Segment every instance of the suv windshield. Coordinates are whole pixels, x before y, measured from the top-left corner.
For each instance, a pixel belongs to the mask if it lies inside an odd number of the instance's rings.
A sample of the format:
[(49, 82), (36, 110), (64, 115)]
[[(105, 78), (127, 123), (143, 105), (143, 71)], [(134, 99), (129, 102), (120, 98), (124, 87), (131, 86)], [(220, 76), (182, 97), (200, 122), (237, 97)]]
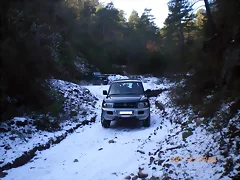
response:
[(144, 89), (142, 83), (138, 82), (117, 82), (112, 84), (109, 90), (109, 95), (125, 95), (138, 94), (142, 94), (144, 93)]

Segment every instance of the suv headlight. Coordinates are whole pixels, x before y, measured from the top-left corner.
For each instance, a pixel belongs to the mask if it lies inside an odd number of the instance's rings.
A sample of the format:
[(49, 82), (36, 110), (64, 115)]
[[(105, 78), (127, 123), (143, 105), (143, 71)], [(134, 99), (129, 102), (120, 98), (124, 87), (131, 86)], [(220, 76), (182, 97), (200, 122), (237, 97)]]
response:
[(147, 102), (139, 102), (138, 104), (138, 108), (145, 108), (149, 107), (149, 103)]
[(105, 108), (113, 108), (113, 103), (103, 103), (102, 107)]

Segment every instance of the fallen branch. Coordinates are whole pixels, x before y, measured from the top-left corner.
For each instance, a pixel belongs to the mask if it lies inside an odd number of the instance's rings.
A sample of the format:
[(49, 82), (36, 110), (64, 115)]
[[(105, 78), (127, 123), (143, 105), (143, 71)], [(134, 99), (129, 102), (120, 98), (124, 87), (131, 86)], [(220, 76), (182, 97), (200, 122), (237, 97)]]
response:
[(165, 91), (166, 91), (170, 90), (168, 89), (164, 88), (166, 89), (162, 89), (150, 90), (152, 91), (148, 93), (148, 97), (156, 97), (161, 93)]

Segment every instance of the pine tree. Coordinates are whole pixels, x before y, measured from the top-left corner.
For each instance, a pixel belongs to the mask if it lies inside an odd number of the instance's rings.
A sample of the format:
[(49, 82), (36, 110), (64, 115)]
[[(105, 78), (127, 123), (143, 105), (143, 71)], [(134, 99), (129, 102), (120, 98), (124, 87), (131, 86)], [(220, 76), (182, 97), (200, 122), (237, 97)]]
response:
[(169, 0), (168, 5), (169, 13), (167, 18), (165, 21), (165, 27), (164, 27), (166, 34), (165, 34), (169, 41), (173, 40), (175, 45), (177, 45), (180, 49), (181, 54), (181, 58), (183, 61), (185, 54), (185, 46), (184, 48), (185, 40), (185, 36), (193, 29), (194, 25), (194, 21), (195, 15), (194, 16), (192, 7), (188, 1), (189, 0)]
[(145, 29), (147, 31), (151, 32), (156, 33), (156, 32), (158, 28), (157, 28), (155, 23), (154, 22), (155, 18), (154, 17), (151, 13), (151, 10), (153, 9), (149, 9), (145, 8), (143, 13), (140, 18), (139, 28), (141, 29)]
[(140, 19), (137, 11), (133, 10), (131, 14), (128, 19), (128, 23), (131, 28), (136, 29), (139, 23), (139, 21)]

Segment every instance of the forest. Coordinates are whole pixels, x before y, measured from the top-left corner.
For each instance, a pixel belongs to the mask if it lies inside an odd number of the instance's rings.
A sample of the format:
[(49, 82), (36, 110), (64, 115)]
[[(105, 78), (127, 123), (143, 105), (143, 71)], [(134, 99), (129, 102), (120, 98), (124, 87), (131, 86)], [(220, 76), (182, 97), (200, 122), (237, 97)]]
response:
[[(0, 154), (0, 178), (8, 175), (2, 170), (9, 170), (19, 172), (13, 179), (23, 176), (31, 179), (30, 172), (34, 178), (41, 174), (46, 178), (52, 176), (49, 171), (56, 172), (56, 179), (64, 178), (60, 175), (69, 175), (70, 172), (83, 180), (82, 173), (89, 176), (107, 174), (110, 180), (111, 168), (115, 167), (117, 155), (124, 166), (122, 173), (129, 167), (124, 164), (139, 164), (137, 156), (143, 158), (147, 168), (152, 167), (151, 171), (165, 172), (160, 179), (171, 179), (168, 175), (177, 176), (182, 174), (183, 179), (203, 179), (209, 175), (208, 179), (216, 177), (239, 179), (240, 165), (239, 155), (240, 147), (239, 139), (240, 133), (239, 123), (240, 105), (240, 0), (168, 0), (168, 15), (162, 28), (157, 26), (151, 9), (145, 8), (141, 15), (134, 9), (127, 19), (124, 11), (115, 7), (113, 2), (104, 5), (97, 0), (1, 0), (0, 4), (1, 26), (1, 56), (0, 111), (1, 115), (0, 124)], [(150, 128), (139, 131), (113, 129), (110, 133), (100, 128), (101, 96), (103, 86), (92, 86), (88, 89), (80, 85), (80, 81), (84, 79), (86, 71), (97, 70), (105, 74), (115, 74), (127, 76), (141, 76), (158, 80), (155, 84), (148, 87), (166, 87), (166, 89), (154, 89), (155, 96), (151, 101), (153, 107), (151, 113), (153, 121)], [(189, 169), (191, 163), (179, 164), (174, 167), (169, 163), (169, 152), (177, 154), (184, 152), (192, 156), (195, 152), (201, 156), (218, 157), (217, 163), (206, 163), (202, 166), (194, 165)], [(39, 152), (48, 149), (52, 150), (52, 157), (42, 158), (41, 167), (35, 169), (36, 164), (29, 166), (22, 166), (31, 161), (37, 162), (40, 158), (33, 159), (36, 155), (44, 157), (44, 153)], [(57, 146), (50, 148), (53, 144), (58, 144), (70, 134), (80, 129), (65, 146)], [(123, 144), (121, 151), (107, 151), (116, 140), (116, 145)], [(66, 168), (62, 165), (65, 161), (63, 155), (68, 155), (67, 163), (74, 161), (74, 168)], [(139, 151), (133, 152), (135, 148), (151, 147), (155, 149), (150, 153)], [(168, 84), (174, 82), (172, 86), (164, 86), (162, 79), (169, 80)], [(46, 173), (33, 173), (42, 171), (43, 161)], [(201, 1), (205, 4), (200, 7), (194, 6)], [(107, 159), (114, 159), (114, 165), (108, 163)], [(114, 140), (109, 140), (112, 131)], [(52, 162), (60, 164), (58, 169)], [(79, 174), (74, 171), (78, 165)], [(89, 157), (80, 155), (80, 151)], [(58, 159), (52, 159), (58, 153)], [(86, 159), (94, 162), (85, 163)], [(26, 170), (16, 169), (21, 166)], [(55, 132), (59, 132), (54, 140)], [(164, 168), (156, 171), (156, 167)], [(167, 153), (162, 151), (165, 146)], [(163, 106), (160, 101), (166, 101)], [(132, 179), (129, 174), (126, 179)], [(150, 157), (150, 164), (146, 163)], [(9, 175), (16, 175), (10, 171)]]
[[(150, 9), (145, 8), (143, 14), (139, 14), (134, 9), (129, 18), (125, 19), (125, 12), (114, 7), (114, 3), (102, 4), (97, 0), (44, 0), (40, 1), (34, 0), (1, 0), (1, 7), (1, 87), (1, 120), (17, 114), (18, 115), (24, 112), (43, 108), (53, 102), (49, 96), (48, 89), (43, 80), (50, 78), (56, 78), (76, 82), (82, 79), (82, 74), (77, 65), (76, 59), (82, 59), (89, 64), (99, 69), (104, 73), (113, 73), (120, 70), (113, 69), (113, 65), (123, 65), (127, 67), (125, 71), (129, 74), (152, 74), (156, 76), (164, 76), (179, 79), (186, 78), (186, 85), (173, 91), (174, 102), (181, 106), (190, 106), (198, 108), (201, 104), (203, 116), (212, 116), (224, 101), (234, 101), (231, 115), (235, 114), (240, 106), (240, 23), (240, 0), (204, 0), (205, 7), (194, 9), (195, 0), (169, 0), (168, 5), (169, 12), (162, 28), (157, 27)], [(214, 92), (214, 97), (205, 104), (204, 97), (210, 92)]]

